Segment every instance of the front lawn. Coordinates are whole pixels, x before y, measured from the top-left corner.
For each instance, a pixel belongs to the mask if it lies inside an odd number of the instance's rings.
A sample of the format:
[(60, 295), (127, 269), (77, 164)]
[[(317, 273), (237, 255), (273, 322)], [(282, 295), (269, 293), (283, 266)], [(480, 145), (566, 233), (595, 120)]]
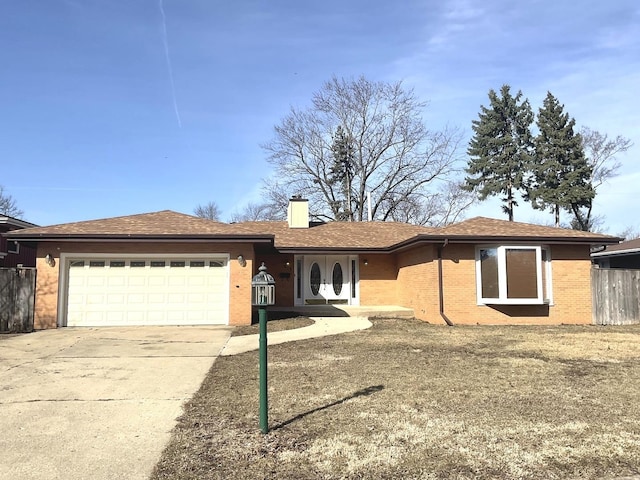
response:
[(376, 320), (369, 330), (269, 347), (270, 433), (263, 436), (258, 429), (258, 353), (254, 352), (217, 359), (198, 393), (189, 401), (170, 442), (153, 474), (153, 479), (380, 479), (497, 478), (501, 479), (612, 478), (640, 473), (640, 326), (615, 327), (577, 326), (539, 327), (455, 327), (435, 326), (412, 320)]

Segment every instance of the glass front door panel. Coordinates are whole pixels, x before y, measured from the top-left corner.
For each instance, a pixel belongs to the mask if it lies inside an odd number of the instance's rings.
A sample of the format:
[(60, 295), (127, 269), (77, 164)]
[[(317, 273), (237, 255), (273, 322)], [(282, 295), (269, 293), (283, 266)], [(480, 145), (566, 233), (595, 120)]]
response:
[(314, 296), (317, 296), (320, 290), (321, 282), (321, 272), (320, 267), (318, 263), (314, 262), (310, 270), (310, 287), (312, 292)]
[(333, 290), (336, 296), (339, 296), (342, 291), (343, 287), (343, 272), (342, 267), (340, 263), (335, 263), (333, 267), (332, 278), (332, 282)]

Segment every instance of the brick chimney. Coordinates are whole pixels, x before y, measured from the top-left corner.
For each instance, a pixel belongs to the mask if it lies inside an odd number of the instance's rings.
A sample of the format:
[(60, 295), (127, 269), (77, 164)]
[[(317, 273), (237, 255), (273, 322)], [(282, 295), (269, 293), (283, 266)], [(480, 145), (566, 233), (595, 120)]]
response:
[(308, 201), (307, 199), (303, 199), (299, 196), (294, 196), (289, 201), (287, 212), (287, 217), (289, 228), (309, 228), (309, 212)]

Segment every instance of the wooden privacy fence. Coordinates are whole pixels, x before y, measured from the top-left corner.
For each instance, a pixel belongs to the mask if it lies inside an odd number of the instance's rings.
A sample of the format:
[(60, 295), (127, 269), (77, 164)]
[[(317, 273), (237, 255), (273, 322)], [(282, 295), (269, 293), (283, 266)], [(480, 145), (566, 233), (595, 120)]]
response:
[(593, 323), (600, 325), (623, 325), (640, 323), (640, 270), (612, 269), (592, 268), (591, 273), (592, 296), (593, 302)]
[(35, 268), (20, 268), (0, 268), (0, 333), (10, 333), (29, 332), (33, 331), (36, 270)]

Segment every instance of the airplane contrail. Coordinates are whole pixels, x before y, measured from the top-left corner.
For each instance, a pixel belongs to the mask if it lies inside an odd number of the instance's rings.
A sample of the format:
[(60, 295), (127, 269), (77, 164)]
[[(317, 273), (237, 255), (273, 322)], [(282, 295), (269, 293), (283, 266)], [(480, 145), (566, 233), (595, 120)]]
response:
[(174, 109), (177, 121), (180, 128), (182, 127), (181, 119), (180, 115), (176, 96), (173, 72), (170, 56), (169, 50), (168, 37), (166, 23), (166, 17), (163, 5), (163, 0), (159, 0), (158, 4), (160, 12), (162, 17), (163, 37), (164, 48), (170, 82)]

